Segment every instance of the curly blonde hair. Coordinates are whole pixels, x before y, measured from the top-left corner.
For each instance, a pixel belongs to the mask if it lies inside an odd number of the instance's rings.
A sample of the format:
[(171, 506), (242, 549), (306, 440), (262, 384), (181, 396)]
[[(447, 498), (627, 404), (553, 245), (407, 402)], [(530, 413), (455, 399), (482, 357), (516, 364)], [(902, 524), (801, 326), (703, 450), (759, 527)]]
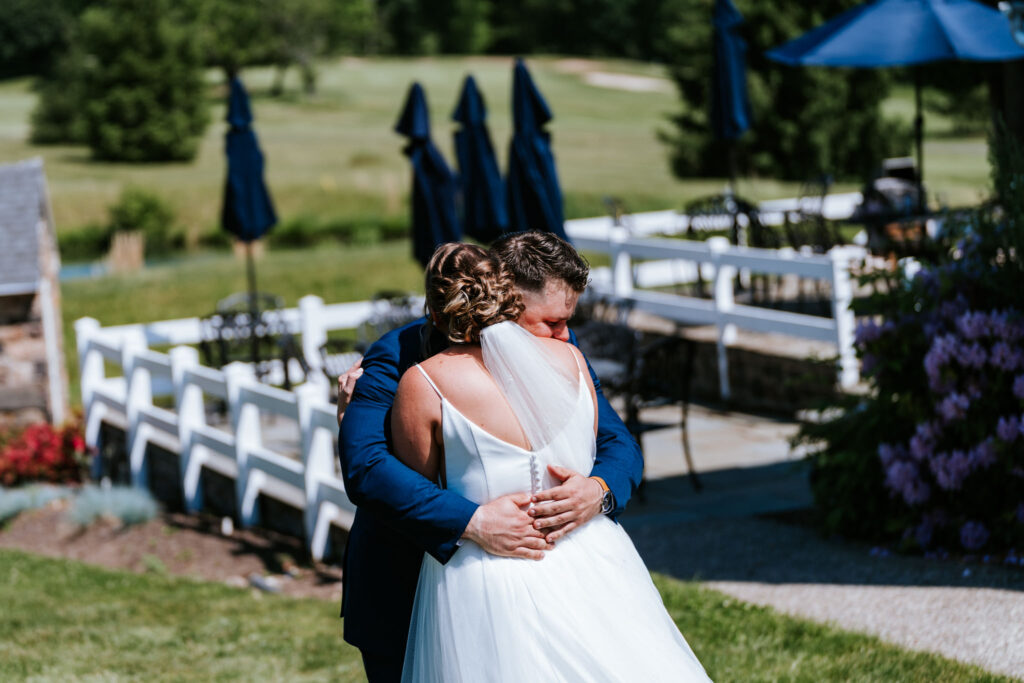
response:
[(439, 246), (426, 267), (426, 305), (440, 330), (452, 343), (477, 343), (483, 327), (503, 321), (517, 319), (522, 312), (523, 306), (511, 274), (498, 258), (482, 247), (463, 243), (450, 243)]

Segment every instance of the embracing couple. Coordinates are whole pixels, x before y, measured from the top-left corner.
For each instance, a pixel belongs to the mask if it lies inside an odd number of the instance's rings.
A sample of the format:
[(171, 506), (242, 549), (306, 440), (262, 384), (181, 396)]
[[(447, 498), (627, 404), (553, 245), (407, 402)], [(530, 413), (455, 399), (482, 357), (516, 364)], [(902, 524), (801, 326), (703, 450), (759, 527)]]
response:
[(346, 489), (357, 510), (346, 552), (342, 609), (346, 640), (360, 649), (370, 683), (393, 681), (705, 681), (705, 672), (666, 611), (641, 559), (614, 517), (622, 510), (643, 473), (640, 450), (601, 392), (600, 385), (566, 325), (588, 280), (589, 267), (570, 245), (549, 233), (529, 232), (506, 236), (489, 250), (469, 244), (445, 244), (435, 252), (426, 270), (427, 318), (386, 334), (368, 350), (341, 425), (339, 451)]

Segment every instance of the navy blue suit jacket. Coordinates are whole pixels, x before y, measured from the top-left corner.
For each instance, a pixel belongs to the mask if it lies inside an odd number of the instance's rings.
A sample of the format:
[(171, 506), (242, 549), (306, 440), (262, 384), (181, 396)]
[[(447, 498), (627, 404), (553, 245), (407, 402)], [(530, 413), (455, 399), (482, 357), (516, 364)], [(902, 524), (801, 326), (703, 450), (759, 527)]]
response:
[[(422, 319), (384, 335), (368, 351), (362, 362), (364, 373), (358, 381), (339, 430), (339, 456), (347, 494), (358, 508), (346, 547), (342, 607), (345, 640), (364, 651), (383, 656), (403, 657), (422, 555), (426, 551), (443, 564), (449, 560), (478, 505), (455, 493), (442, 488), (405, 465), (391, 454), (390, 412), (401, 375), (421, 359), (421, 336), (426, 322)], [(590, 474), (602, 477), (615, 495), (615, 516), (623, 509), (642, 476), (643, 458), (635, 441), (603, 395), (595, 373), (587, 363), (597, 390), (599, 421), (596, 462)]]

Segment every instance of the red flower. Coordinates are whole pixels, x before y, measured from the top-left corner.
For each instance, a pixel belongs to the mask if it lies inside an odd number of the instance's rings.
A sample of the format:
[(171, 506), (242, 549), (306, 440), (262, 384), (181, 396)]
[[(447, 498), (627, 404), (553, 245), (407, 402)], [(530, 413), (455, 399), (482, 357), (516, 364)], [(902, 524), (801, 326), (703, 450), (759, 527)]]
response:
[(80, 420), (56, 430), (47, 423), (34, 424), (26, 428), (19, 434), (4, 434), (0, 444), (0, 482), (5, 486), (12, 486), (28, 481), (39, 480), (57, 482), (80, 482), (84, 471), (87, 450), (81, 432)]

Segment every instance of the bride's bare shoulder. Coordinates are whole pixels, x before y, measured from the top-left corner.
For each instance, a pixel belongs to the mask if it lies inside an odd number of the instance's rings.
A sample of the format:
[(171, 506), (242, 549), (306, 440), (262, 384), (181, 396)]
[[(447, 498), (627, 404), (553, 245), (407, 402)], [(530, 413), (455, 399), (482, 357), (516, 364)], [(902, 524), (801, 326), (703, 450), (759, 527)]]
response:
[[(423, 361), (419, 365), (440, 389), (447, 394), (451, 391), (460, 389), (465, 390), (477, 389), (485, 384), (487, 375), (483, 368), (482, 360), (478, 347), (463, 346), (456, 350), (452, 349), (435, 355)], [(422, 376), (413, 366), (407, 373), (412, 372)]]
[(582, 361), (582, 356), (579, 351), (573, 344), (553, 338), (538, 338), (542, 346), (549, 354), (552, 359), (567, 370), (573, 373), (577, 370), (577, 361)]

